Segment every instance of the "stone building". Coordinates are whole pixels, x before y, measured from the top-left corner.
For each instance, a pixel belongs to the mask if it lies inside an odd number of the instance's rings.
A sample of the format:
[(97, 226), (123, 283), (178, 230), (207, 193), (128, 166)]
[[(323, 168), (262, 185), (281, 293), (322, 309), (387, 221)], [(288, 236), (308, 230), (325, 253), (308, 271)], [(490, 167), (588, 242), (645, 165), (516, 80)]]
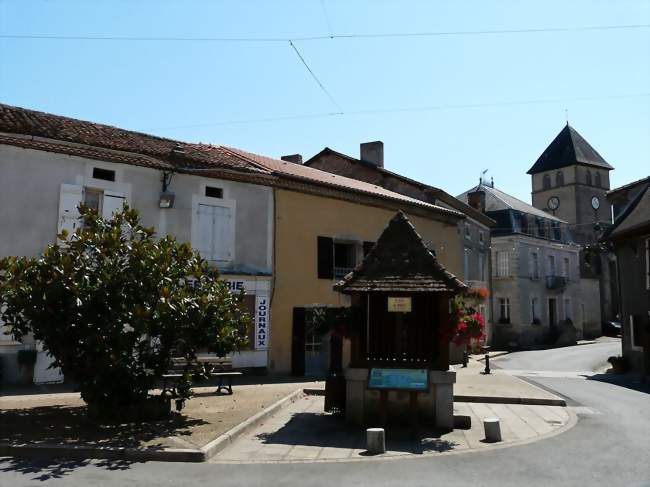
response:
[(619, 311), (616, 286), (615, 266), (613, 255), (600, 248), (597, 242), (611, 222), (612, 208), (605, 195), (610, 188), (609, 171), (615, 169), (568, 123), (544, 151), (528, 171), (531, 176), (532, 188), (532, 205), (567, 222), (569, 230), (574, 241), (582, 246), (581, 259), (581, 272), (584, 277), (597, 278), (600, 282), (600, 297), (601, 315), (604, 320), (614, 320)]
[(571, 238), (567, 222), (515, 198), (487, 184), (481, 183), (477, 186), (457, 197), (496, 221), (496, 225), (492, 229), (492, 277), (494, 320), (493, 341), (495, 345), (511, 348), (532, 347), (570, 343), (576, 339), (596, 334), (600, 324), (600, 310), (590, 305), (598, 298), (598, 281), (594, 279), (580, 279), (579, 258), (580, 247)]
[(616, 259), (619, 279), (622, 331), (622, 349), (623, 355), (633, 370), (642, 373), (646, 378), (650, 376), (650, 176), (611, 191), (607, 194), (607, 198), (614, 208), (614, 224), (605, 233), (604, 240), (612, 246)]

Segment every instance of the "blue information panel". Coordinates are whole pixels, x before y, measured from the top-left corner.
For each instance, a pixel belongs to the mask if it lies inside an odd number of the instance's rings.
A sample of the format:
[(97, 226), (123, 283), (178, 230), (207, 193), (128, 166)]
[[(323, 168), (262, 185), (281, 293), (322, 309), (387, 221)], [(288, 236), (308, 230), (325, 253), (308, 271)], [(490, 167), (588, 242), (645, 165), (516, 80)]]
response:
[(427, 369), (400, 369), (378, 368), (372, 368), (369, 373), (368, 386), (369, 389), (386, 389), (397, 390), (426, 391), (429, 389), (428, 380), (428, 373)]

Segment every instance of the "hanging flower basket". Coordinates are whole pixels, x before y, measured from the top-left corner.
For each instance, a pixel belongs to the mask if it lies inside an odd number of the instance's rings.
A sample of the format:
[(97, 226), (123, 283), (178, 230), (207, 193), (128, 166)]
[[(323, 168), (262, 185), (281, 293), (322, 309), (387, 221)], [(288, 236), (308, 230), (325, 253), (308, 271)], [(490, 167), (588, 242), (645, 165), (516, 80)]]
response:
[(478, 341), (484, 337), (485, 323), (484, 316), (471, 306), (466, 306), (462, 300), (455, 300), (452, 305), (452, 314), (449, 326), (443, 330), (444, 337), (456, 345), (469, 347), (472, 340)]
[(481, 301), (485, 301), (489, 296), (489, 290), (484, 287), (473, 287), (467, 289), (464, 294), (466, 298), (471, 298), (476, 299)]

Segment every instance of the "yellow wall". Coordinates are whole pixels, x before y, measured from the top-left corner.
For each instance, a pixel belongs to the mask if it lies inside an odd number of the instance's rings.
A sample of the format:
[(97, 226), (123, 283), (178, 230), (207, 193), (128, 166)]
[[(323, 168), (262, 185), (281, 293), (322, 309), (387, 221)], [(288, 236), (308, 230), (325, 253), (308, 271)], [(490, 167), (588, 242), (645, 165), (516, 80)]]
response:
[[(276, 197), (274, 287), (271, 309), (271, 335), (269, 351), (269, 367), (272, 372), (281, 373), (289, 372), (291, 367), (292, 315), (294, 307), (303, 307), (317, 304), (341, 306), (349, 305), (349, 298), (332, 290), (333, 280), (317, 278), (317, 236), (366, 241), (376, 241), (396, 211), (320, 196), (281, 189), (276, 189)], [(440, 262), (451, 272), (462, 278), (462, 263), (457, 226), (439, 221), (406, 214), (426, 243), (433, 242)]]

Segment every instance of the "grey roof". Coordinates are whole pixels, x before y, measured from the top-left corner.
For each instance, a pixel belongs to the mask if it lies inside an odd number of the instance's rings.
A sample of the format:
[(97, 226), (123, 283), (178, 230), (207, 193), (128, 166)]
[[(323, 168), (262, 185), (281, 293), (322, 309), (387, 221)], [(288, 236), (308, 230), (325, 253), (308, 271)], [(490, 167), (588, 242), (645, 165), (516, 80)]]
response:
[(424, 243), (422, 239), (406, 216), (400, 211), (391, 220), (380, 236), (377, 242), (360, 265), (334, 285), (334, 289), (344, 293), (357, 292), (444, 292), (457, 293), (468, 286), (444, 268)]
[(539, 209), (489, 185), (481, 184), (456, 197), (462, 201), (467, 202), (467, 194), (480, 189), (486, 193), (486, 212), (510, 209), (555, 221), (562, 223), (568, 223), (551, 214)]
[(601, 168), (609, 170), (613, 169), (595, 149), (572, 127), (568, 123), (566, 125), (540, 156), (532, 167), (526, 173), (533, 174), (579, 164)]
[(650, 182), (645, 184), (645, 187), (628, 205), (615, 221), (613, 225), (607, 229), (602, 238), (604, 240), (614, 240), (635, 234), (640, 231), (644, 233), (650, 231)]

